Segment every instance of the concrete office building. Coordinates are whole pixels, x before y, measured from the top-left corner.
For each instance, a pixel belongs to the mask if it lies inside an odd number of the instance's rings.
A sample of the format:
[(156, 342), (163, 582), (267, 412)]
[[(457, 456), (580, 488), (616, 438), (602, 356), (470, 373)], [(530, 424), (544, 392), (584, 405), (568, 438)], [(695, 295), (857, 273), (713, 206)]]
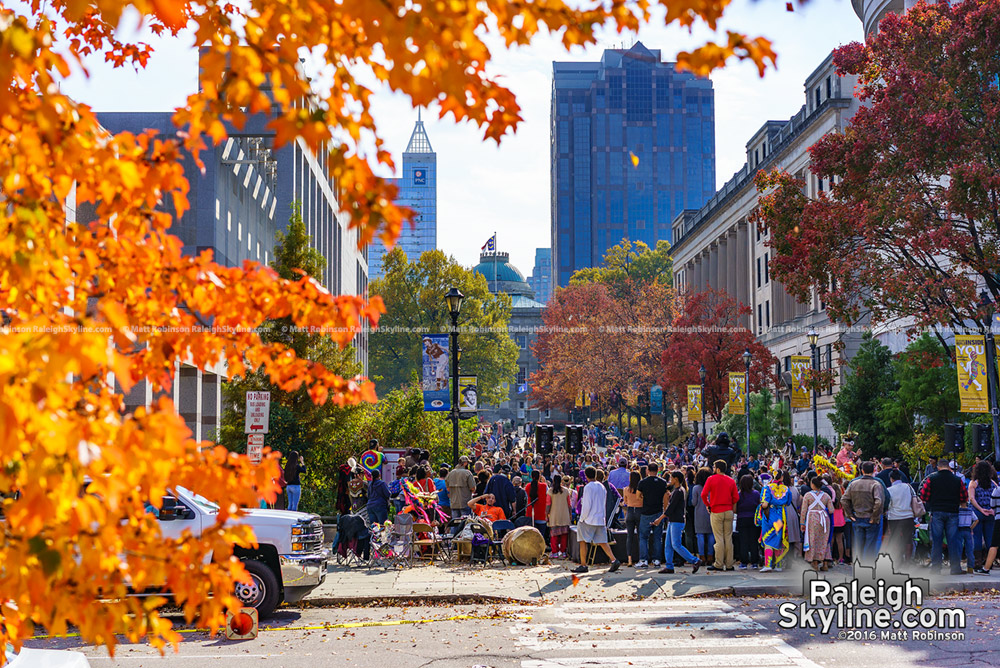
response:
[[(819, 334), (819, 367), (835, 371), (835, 385), (818, 397), (820, 435), (834, 442), (836, 436), (827, 416), (833, 407), (834, 395), (844, 379), (845, 367), (838, 363), (852, 358), (860, 342), (860, 333), (845, 333), (840, 326), (831, 325), (823, 303), (815, 293), (805, 304), (794, 300), (769, 273), (769, 232), (759, 232), (747, 219), (757, 207), (759, 195), (753, 180), (757, 171), (781, 168), (804, 180), (807, 194), (814, 197), (831, 186), (810, 173), (808, 148), (827, 133), (844, 131), (860, 104), (852, 95), (857, 77), (838, 75), (830, 54), (805, 80), (805, 104), (788, 120), (767, 122), (746, 142), (747, 162), (701, 209), (682, 211), (673, 222), (675, 285), (688, 295), (712, 288), (724, 291), (753, 310), (745, 323), (778, 359), (778, 373), (790, 370), (790, 356), (811, 354), (806, 334), (813, 327)], [(793, 433), (812, 434), (812, 409), (796, 409), (793, 415)], [(842, 338), (847, 346), (842, 354), (834, 350), (834, 344)], [(790, 397), (786, 387), (779, 394), (785, 402)]]
[(574, 270), (601, 265), (606, 250), (626, 238), (654, 246), (659, 239), (671, 241), (671, 221), (682, 210), (699, 208), (715, 192), (714, 94), (711, 81), (675, 70), (675, 63), (662, 62), (659, 50), (648, 50), (641, 42), (628, 49), (607, 49), (598, 63), (554, 62), (551, 110), (551, 232), (554, 285), (566, 286)]
[[(413, 262), (417, 261), (422, 253), (437, 248), (436, 237), (437, 223), (436, 156), (425, 130), (419, 111), (418, 118), (403, 156), (401, 177), (390, 180), (399, 188), (398, 203), (416, 211), (412, 225), (404, 224), (397, 244), (406, 254), (408, 259)], [(382, 258), (387, 250), (381, 240), (370, 245), (369, 251), (370, 265), (369, 275), (372, 281), (382, 276)]]
[(548, 304), (553, 294), (552, 277), (552, 250), (549, 248), (537, 248), (536, 250), (534, 267), (532, 273), (527, 280), (528, 284), (534, 293), (535, 300), (543, 304)]
[[(173, 223), (172, 232), (182, 240), (185, 253), (196, 254), (209, 249), (220, 264), (239, 267), (246, 259), (267, 265), (274, 257), (275, 232), (286, 229), (293, 202), (298, 201), (313, 246), (326, 258), (326, 268), (320, 280), (332, 294), (367, 294), (368, 276), (367, 248), (358, 249), (359, 233), (346, 227), (350, 218), (342, 213), (336, 182), (330, 176), (324, 150), (318, 157), (300, 140), (276, 150), (272, 148), (273, 134), (264, 128), (264, 118), (253, 118), (243, 131), (231, 130), (228, 140), (202, 154), (206, 169), (203, 173), (188, 159), (183, 166), (190, 185), (189, 200), (192, 207)], [(198, 440), (210, 438), (219, 425), (221, 410), (221, 385), (226, 370), (220, 365), (207, 371), (179, 363), (173, 386), (173, 401)], [(172, 112), (149, 113), (101, 113), (98, 120), (112, 133), (155, 129), (166, 136), (176, 131), (171, 121)], [(142, 382), (126, 395), (126, 410), (153, 402), (152, 388)], [(355, 343), (357, 357), (367, 371), (368, 333), (359, 333)]]

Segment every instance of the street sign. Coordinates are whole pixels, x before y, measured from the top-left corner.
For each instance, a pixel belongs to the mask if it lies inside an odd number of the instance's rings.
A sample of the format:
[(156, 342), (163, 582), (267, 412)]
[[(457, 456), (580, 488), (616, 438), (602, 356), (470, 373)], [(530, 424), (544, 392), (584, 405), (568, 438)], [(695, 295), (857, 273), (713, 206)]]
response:
[(245, 434), (267, 434), (269, 430), (269, 416), (270, 392), (258, 392), (250, 391), (246, 393), (246, 409)]
[(264, 444), (264, 434), (259, 433), (247, 434), (247, 453), (248, 457), (252, 463), (257, 464), (262, 461), (262, 452)]

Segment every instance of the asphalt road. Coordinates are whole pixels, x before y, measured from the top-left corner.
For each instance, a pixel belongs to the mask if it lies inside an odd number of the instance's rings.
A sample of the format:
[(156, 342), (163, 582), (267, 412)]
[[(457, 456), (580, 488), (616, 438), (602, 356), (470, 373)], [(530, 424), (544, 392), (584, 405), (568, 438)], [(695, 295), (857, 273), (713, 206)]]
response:
[(177, 665), (183, 668), (244, 668), (249, 665), (301, 668), (328, 666), (355, 666), (362, 668), (612, 668), (634, 666), (638, 668), (727, 667), (734, 666), (816, 668), (889, 668), (909, 666), (995, 666), (1000, 664), (1000, 638), (996, 595), (935, 599), (927, 608), (960, 608), (967, 614), (963, 640), (927, 640), (838, 639), (836, 627), (827, 636), (818, 630), (778, 628), (780, 603), (802, 600), (718, 598), (633, 601), (578, 601), (536, 606), (483, 606), (384, 608), (332, 608), (283, 611), (264, 624), (255, 640), (230, 641), (188, 628), (179, 651), (162, 657), (146, 645), (120, 645), (114, 660), (99, 648), (81, 648), (74, 638), (33, 640), (29, 646), (51, 649), (83, 649), (95, 668)]

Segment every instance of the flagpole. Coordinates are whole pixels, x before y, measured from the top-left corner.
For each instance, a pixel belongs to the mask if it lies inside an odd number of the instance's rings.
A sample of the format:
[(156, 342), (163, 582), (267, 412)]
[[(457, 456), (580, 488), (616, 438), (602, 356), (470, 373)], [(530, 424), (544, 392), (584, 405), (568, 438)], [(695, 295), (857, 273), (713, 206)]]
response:
[(498, 247), (496, 239), (496, 232), (495, 230), (494, 237), (494, 294), (497, 294), (498, 290), (498, 276), (497, 272), (498, 270), (497, 265)]

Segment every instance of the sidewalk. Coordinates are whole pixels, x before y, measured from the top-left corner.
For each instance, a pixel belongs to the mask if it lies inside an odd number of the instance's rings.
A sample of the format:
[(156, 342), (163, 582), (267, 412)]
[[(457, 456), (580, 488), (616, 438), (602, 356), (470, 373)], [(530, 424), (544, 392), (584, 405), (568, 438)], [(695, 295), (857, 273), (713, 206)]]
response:
[[(581, 576), (575, 587), (569, 569), (576, 565), (564, 560), (549, 565), (535, 566), (488, 567), (448, 564), (423, 565), (401, 570), (354, 568), (350, 569), (332, 564), (325, 582), (306, 598), (305, 602), (315, 606), (392, 601), (473, 599), (477, 601), (540, 603), (580, 600), (656, 599), (705, 595), (737, 596), (799, 596), (802, 592), (802, 568), (783, 572), (763, 574), (753, 570), (720, 573), (701, 570), (695, 575), (690, 575), (690, 567), (679, 568), (675, 575), (659, 575), (655, 569), (631, 569), (623, 566), (619, 572), (609, 575), (606, 566), (592, 567), (591, 572)], [(1000, 576), (950, 575), (929, 575), (926, 568), (910, 567), (910, 576), (930, 579), (932, 594), (987, 591), (1000, 588)], [(852, 568), (839, 566), (821, 576), (833, 582), (843, 582), (852, 578)]]

